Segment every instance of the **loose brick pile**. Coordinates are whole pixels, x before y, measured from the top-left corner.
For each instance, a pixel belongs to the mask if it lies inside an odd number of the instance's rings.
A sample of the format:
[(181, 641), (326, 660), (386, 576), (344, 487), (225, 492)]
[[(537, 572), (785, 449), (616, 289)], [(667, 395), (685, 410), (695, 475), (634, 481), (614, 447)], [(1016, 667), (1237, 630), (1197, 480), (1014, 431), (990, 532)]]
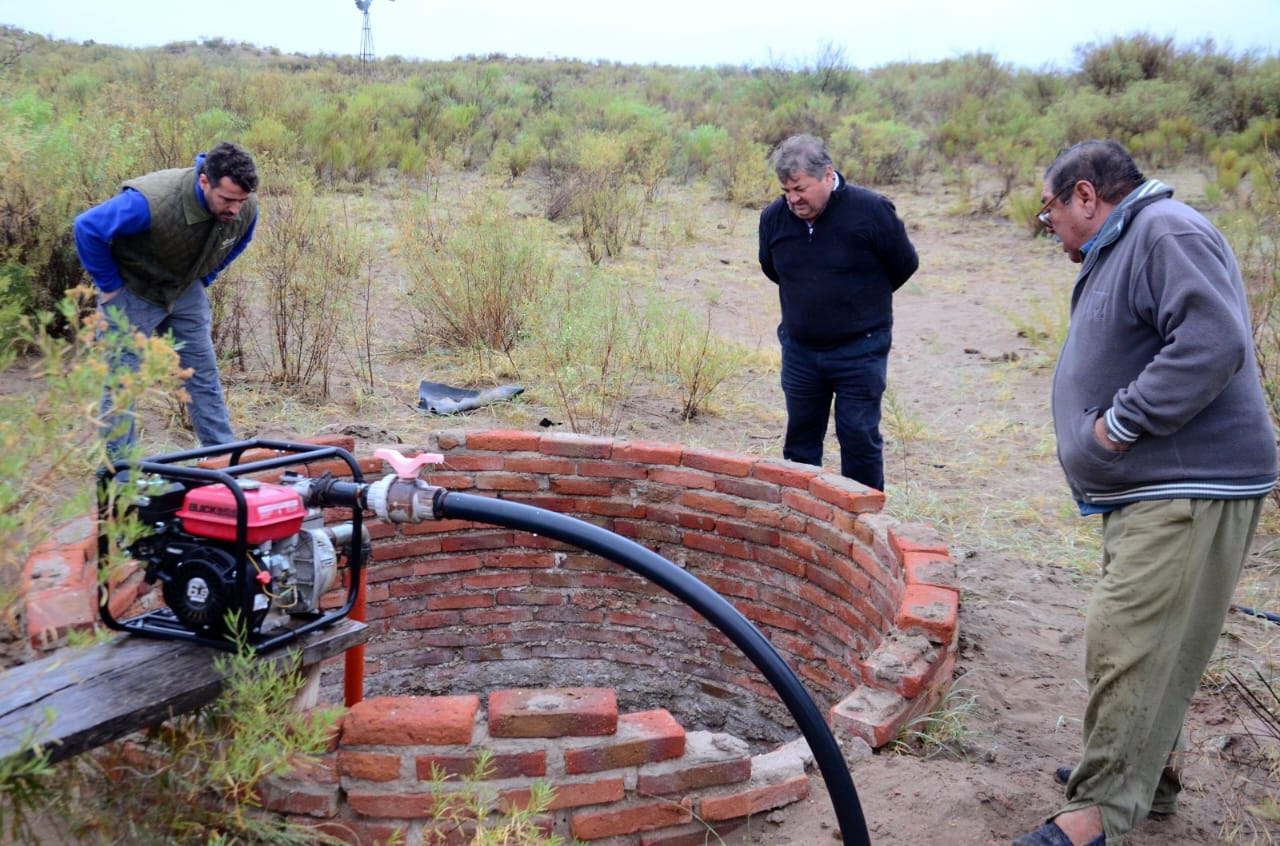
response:
[[(367, 701), (349, 717), (330, 765), (312, 773), (314, 784), (276, 793), (273, 808), (327, 819), (372, 835), (410, 819), (420, 837), (432, 803), (422, 800), (424, 759), (460, 766), (482, 748), (500, 755), (504, 803), (524, 789), (503, 783), (507, 777), (548, 780), (558, 793), (547, 823), (582, 840), (629, 846), (701, 842), (694, 817), (733, 820), (800, 798), (804, 770), (763, 781), (754, 772), (771, 755), (738, 755), (754, 771), (744, 779), (699, 785), (668, 775), (675, 790), (653, 790), (660, 768), (743, 772), (703, 753), (704, 737), (717, 749), (740, 737), (770, 749), (796, 733), (773, 691), (731, 642), (684, 605), (624, 567), (532, 533), (456, 520), (397, 526), (366, 521), (375, 543), (368, 572), (367, 614), (372, 636), (365, 655)], [(883, 513), (884, 495), (821, 469), (779, 460), (671, 444), (537, 432), (449, 430), (435, 433), (423, 448), (446, 458), (422, 476), (451, 492), (496, 496), (585, 520), (631, 539), (679, 565), (715, 590), (760, 629), (829, 715), (832, 727), (845, 742), (882, 746), (907, 721), (932, 709), (951, 677), (956, 655), (958, 587), (945, 544), (927, 527), (904, 524)], [(641, 742), (644, 754), (608, 751), (627, 744), (628, 730), (591, 745), (579, 733), (549, 734), (521, 753), (508, 744), (533, 744), (492, 731), (504, 696), (561, 695), (567, 690), (607, 691), (618, 725), (677, 730), (687, 751), (669, 759), (675, 743)], [(61, 608), (83, 613), (93, 600), (70, 600), (92, 563), (92, 547), (64, 532), (29, 565), (31, 643), (40, 648), (93, 620), (57, 618)], [(462, 720), (450, 741), (390, 729), (387, 713), (417, 713), (425, 707)], [(326, 669), (325, 697), (338, 702), (340, 661)], [(384, 727), (388, 740), (346, 733), (370, 722)], [(569, 771), (591, 759), (606, 767), (598, 777)], [(359, 458), (369, 480), (388, 471), (372, 458)], [(35, 574), (67, 571), (74, 575), (49, 583)], [(352, 450), (350, 438), (323, 441)], [(457, 717), (460, 701), (473, 722)]]

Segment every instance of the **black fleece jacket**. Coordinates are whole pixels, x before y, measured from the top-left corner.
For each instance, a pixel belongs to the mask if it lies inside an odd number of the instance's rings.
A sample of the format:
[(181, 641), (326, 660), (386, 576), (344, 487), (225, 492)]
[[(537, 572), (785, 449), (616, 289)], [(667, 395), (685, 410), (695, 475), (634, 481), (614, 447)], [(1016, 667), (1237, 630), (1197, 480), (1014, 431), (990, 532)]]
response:
[(759, 229), (759, 260), (763, 273), (779, 286), (782, 327), (791, 338), (806, 346), (822, 350), (845, 344), (868, 332), (892, 327), (892, 294), (907, 281), (918, 268), (918, 257), (892, 202), (878, 193), (848, 183), (837, 174), (839, 181), (822, 213), (809, 225), (789, 210), (784, 197), (778, 198), (761, 213)]

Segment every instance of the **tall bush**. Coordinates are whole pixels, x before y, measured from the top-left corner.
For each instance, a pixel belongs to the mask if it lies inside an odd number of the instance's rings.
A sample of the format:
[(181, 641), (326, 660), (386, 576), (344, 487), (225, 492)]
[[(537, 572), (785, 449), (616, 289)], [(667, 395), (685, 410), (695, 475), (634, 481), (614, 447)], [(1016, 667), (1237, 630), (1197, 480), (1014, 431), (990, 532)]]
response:
[(456, 220), (432, 221), (427, 206), (420, 204), (404, 218), (396, 237), (395, 247), (409, 275), (405, 290), (405, 312), (411, 316), (418, 348), (441, 346), (452, 349), (509, 354), (520, 339), (529, 315), (530, 303), (539, 288), (550, 285), (556, 275), (549, 248), (534, 221), (516, 219), (501, 205), (487, 195), (465, 208)]
[(253, 302), (260, 296), (266, 323), (261, 331), (247, 334), (272, 383), (292, 389), (317, 388), (321, 397), (328, 397), (336, 347), (341, 338), (359, 269), (359, 259), (352, 233), (324, 209), (311, 185), (300, 178), (294, 182), (291, 193), (264, 200), (254, 241), (238, 263), (237, 273), (213, 284), (236, 284), (244, 301)]
[(629, 286), (620, 289), (612, 278), (594, 267), (580, 274), (561, 273), (553, 284), (540, 287), (532, 312), (538, 318), (531, 324), (525, 357), (551, 385), (560, 408), (573, 432), (615, 436), (622, 424), (627, 403), (644, 374), (650, 342), (650, 328), (645, 293)]

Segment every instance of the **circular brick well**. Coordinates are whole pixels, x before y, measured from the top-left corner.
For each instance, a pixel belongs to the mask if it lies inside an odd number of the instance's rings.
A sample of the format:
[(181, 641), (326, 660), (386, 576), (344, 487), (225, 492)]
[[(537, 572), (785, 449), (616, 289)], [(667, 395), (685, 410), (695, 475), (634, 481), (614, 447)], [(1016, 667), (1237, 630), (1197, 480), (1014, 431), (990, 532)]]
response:
[[(699, 842), (700, 820), (732, 821), (798, 799), (808, 791), (803, 765), (780, 764), (776, 756), (796, 748), (797, 728), (772, 689), (737, 647), (684, 603), (617, 563), (526, 531), (456, 520), (394, 525), (368, 520), (373, 541), (366, 588), (365, 700), (351, 711), (328, 767), (273, 782), (264, 795), (266, 807), (374, 837), (408, 825), (409, 844), (432, 842), (421, 788), (432, 766), (460, 774), (476, 746), (495, 753), (507, 805), (520, 802), (520, 781), (541, 778), (565, 788), (547, 824), (563, 835), (643, 846)], [(499, 497), (585, 520), (647, 547), (708, 585), (752, 622), (799, 677), (843, 744), (881, 746), (908, 720), (931, 710), (950, 681), (955, 662), (958, 595), (954, 563), (932, 528), (900, 522), (883, 512), (884, 494), (818, 468), (774, 459), (673, 444), (556, 433), (446, 430), (434, 433), (420, 451), (441, 453), (445, 461), (422, 472), (427, 482), (453, 492)], [(66, 629), (40, 613), (40, 591), (57, 591), (29, 577), (28, 621), (33, 646)], [(321, 701), (341, 702), (343, 661), (332, 660), (322, 674)], [(391, 471), (379, 459), (358, 455), (366, 481)], [(314, 439), (352, 450), (351, 438)]]

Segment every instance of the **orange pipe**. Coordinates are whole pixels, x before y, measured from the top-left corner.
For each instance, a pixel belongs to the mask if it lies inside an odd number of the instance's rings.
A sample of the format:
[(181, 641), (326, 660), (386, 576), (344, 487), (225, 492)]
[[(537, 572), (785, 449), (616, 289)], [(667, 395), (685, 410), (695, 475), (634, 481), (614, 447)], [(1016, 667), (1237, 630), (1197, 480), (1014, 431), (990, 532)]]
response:
[[(361, 643), (348, 649), (345, 654), (344, 677), (344, 704), (349, 708), (362, 701), (363, 693), (365, 644)], [(367, 568), (361, 567), (356, 596), (351, 610), (348, 615), (351, 619), (361, 622), (366, 622), (366, 604)]]

